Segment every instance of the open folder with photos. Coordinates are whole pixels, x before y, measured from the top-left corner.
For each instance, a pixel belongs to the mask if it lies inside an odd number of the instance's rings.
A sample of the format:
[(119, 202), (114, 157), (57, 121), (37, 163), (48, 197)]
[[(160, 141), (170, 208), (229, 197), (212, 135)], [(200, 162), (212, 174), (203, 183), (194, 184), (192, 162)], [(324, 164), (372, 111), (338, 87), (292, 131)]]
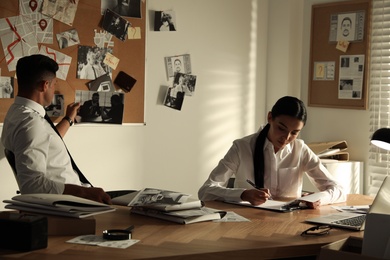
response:
[(227, 212), (205, 207), (202, 201), (198, 199), (192, 198), (190, 194), (185, 193), (153, 188), (146, 188), (139, 191), (117, 197), (112, 199), (113, 204), (122, 205), (131, 207), (130, 212), (136, 214), (148, 216), (165, 220), (182, 224), (188, 224), (206, 221), (223, 219)]
[(191, 209), (195, 208), (199, 209), (204, 206), (203, 202), (197, 199), (195, 199), (189, 194), (161, 189), (153, 188), (144, 188), (144, 189), (121, 196), (113, 198), (112, 201), (113, 204), (126, 206), (133, 207), (141, 207), (153, 209), (163, 211), (169, 211)]

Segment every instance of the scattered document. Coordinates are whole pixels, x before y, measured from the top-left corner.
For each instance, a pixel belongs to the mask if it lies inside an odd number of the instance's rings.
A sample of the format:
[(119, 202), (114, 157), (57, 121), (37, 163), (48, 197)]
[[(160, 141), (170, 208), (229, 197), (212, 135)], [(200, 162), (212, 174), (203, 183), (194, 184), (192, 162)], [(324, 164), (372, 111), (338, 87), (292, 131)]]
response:
[(79, 0), (75, 0), (75, 3), (72, 3), (72, 1), (66, 0), (55, 0), (57, 1), (44, 0), (42, 6), (42, 11), (41, 9), (42, 14), (44, 14), (68, 25), (72, 26), (75, 16), (76, 13)]
[(125, 240), (105, 240), (102, 236), (94, 235), (84, 235), (65, 241), (68, 243), (80, 244), (98, 246), (104, 247), (119, 248), (125, 249), (139, 242), (140, 240), (131, 239)]
[(368, 211), (370, 207), (370, 205), (359, 205), (355, 206), (331, 206), (338, 211), (343, 212), (348, 212), (364, 214), (368, 213)]
[(215, 220), (212, 221), (214, 222), (250, 222), (250, 220), (232, 211), (228, 211), (225, 216), (221, 219)]
[(66, 80), (70, 67), (72, 59), (72, 57), (60, 52), (50, 48), (46, 46), (41, 46), (39, 53), (40, 54), (44, 55), (51, 58), (58, 63), (59, 68), (57, 72), (56, 73), (57, 78), (64, 80)]

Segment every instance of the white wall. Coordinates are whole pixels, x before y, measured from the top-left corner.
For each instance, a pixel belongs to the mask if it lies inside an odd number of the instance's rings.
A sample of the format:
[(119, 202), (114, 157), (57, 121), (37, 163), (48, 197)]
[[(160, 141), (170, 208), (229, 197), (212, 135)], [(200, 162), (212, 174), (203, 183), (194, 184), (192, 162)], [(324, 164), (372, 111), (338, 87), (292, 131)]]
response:
[[(150, 28), (147, 34), (146, 88), (145, 111), (145, 126), (134, 125), (114, 126), (74, 126), (65, 138), (68, 147), (79, 166), (95, 186), (101, 186), (108, 190), (115, 189), (140, 189), (144, 187), (158, 187), (188, 192), (196, 196), (198, 190), (220, 158), (224, 155), (234, 139), (255, 131), (258, 126), (255, 120), (259, 113), (264, 120), (265, 108), (255, 102), (257, 96), (265, 93), (267, 13), (268, 1), (236, 0), (163, 0), (148, 0), (148, 11), (175, 9), (178, 32), (154, 32)], [(162, 98), (168, 84), (163, 57), (190, 53), (193, 73), (197, 78), (196, 91), (193, 97), (186, 98), (180, 112), (161, 105)], [(0, 200), (11, 198), (18, 188), (0, 147), (0, 165), (1, 169)], [(153, 20), (151, 16), (148, 20), (152, 25)], [(257, 55), (262, 55), (258, 63)]]
[[(148, 0), (148, 11), (175, 9), (178, 32), (155, 32), (149, 29), (147, 36), (145, 119), (146, 125), (100, 126), (74, 126), (65, 138), (68, 147), (79, 166), (94, 185), (103, 187), (107, 190), (118, 189), (140, 189), (144, 187), (158, 187), (192, 193), (196, 197), (198, 189), (206, 179), (209, 173), (224, 155), (234, 139), (256, 131), (259, 125), (265, 122), (266, 113), (277, 99), (284, 95), (300, 96), (307, 103), (307, 87), (309, 52), (310, 10), (311, 0)], [(309, 107), (309, 120), (301, 136), (309, 142), (314, 141), (346, 139), (349, 145), (352, 159), (364, 161), (367, 148), (367, 112), (363, 111), (316, 108)], [(160, 105), (168, 83), (165, 72), (164, 57), (190, 53), (193, 73), (198, 76), (195, 95), (185, 99), (181, 112)], [(11, 198), (17, 188), (15, 180), (2, 152), (3, 148), (0, 143), (0, 200)], [(153, 18), (149, 17), (148, 22), (153, 23)]]

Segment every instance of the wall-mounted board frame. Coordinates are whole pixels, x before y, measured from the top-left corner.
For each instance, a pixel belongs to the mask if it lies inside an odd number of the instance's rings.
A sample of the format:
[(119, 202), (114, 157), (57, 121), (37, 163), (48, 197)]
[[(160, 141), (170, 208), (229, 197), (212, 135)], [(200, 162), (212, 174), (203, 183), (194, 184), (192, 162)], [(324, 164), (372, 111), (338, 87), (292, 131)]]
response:
[[(53, 44), (38, 44), (43, 45), (72, 57), (72, 59), (66, 80), (58, 80), (57, 90), (56, 93), (64, 95), (64, 100), (65, 106), (75, 101), (75, 94), (76, 90), (88, 90), (87, 84), (90, 80), (76, 78), (78, 67), (78, 46), (82, 45), (87, 46), (97, 46), (94, 42), (95, 30), (99, 32), (103, 30), (101, 26), (102, 19), (101, 6), (101, 0), (79, 0), (78, 6), (73, 24), (70, 26), (64, 23), (54, 20), (53, 25)], [(122, 41), (115, 37), (111, 37), (114, 44), (112, 54), (120, 60), (116, 69), (112, 71), (112, 82), (120, 71), (124, 71), (137, 81), (129, 93), (124, 93), (124, 104), (123, 123), (139, 123), (144, 124), (144, 105), (145, 83), (145, 64), (146, 60), (145, 56), (146, 18), (146, 0), (140, 0), (141, 6), (141, 18), (126, 17), (121, 16), (131, 23), (131, 28), (140, 33), (140, 37), (136, 37), (136, 39), (128, 39)], [(78, 32), (80, 44), (62, 49), (60, 49), (56, 37), (57, 33), (69, 30), (75, 28)], [(2, 0), (0, 3), (0, 19), (19, 15), (19, 0)], [(0, 98), (0, 123), (2, 123), (10, 105), (14, 102), (14, 98)], [(0, 51), (0, 60), (1, 76), (15, 77), (15, 71), (9, 71), (6, 62), (4, 50)], [(14, 96), (17, 92), (17, 80), (15, 79), (15, 87)], [(62, 118), (52, 118), (56, 123)], [(119, 91), (119, 86), (115, 88)]]
[[(352, 109), (359, 109), (363, 110), (367, 109), (368, 101), (369, 61), (369, 50), (371, 10), (371, 0), (356, 0), (350, 1), (312, 5), (311, 32), (309, 80), (309, 90), (308, 105), (315, 107), (322, 107)], [(345, 17), (349, 17), (355, 25), (352, 28), (352, 33), (347, 37), (342, 35), (343, 30), (342, 25)], [(341, 64), (345, 61), (351, 62), (347, 65)], [(355, 72), (353, 68), (357, 68)], [(348, 46), (341, 46), (344, 44)], [(341, 39), (340, 43), (337, 42)]]

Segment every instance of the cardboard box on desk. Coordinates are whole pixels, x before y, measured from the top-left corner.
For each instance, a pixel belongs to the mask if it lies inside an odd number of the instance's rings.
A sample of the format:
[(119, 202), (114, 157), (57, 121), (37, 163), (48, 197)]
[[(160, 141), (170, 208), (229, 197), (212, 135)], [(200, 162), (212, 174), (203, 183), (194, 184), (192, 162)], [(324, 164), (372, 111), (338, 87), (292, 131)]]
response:
[(320, 142), (318, 142), (308, 143), (309, 148), (322, 159), (332, 159), (337, 160), (348, 161), (349, 159), (349, 154), (347, 151), (347, 143), (344, 139), (343, 141)]
[(381, 258), (377, 258), (361, 255), (363, 239), (362, 238), (354, 237), (349, 237), (347, 238), (321, 247), (320, 254), (318, 260), (338, 259), (349, 260), (375, 260)]

